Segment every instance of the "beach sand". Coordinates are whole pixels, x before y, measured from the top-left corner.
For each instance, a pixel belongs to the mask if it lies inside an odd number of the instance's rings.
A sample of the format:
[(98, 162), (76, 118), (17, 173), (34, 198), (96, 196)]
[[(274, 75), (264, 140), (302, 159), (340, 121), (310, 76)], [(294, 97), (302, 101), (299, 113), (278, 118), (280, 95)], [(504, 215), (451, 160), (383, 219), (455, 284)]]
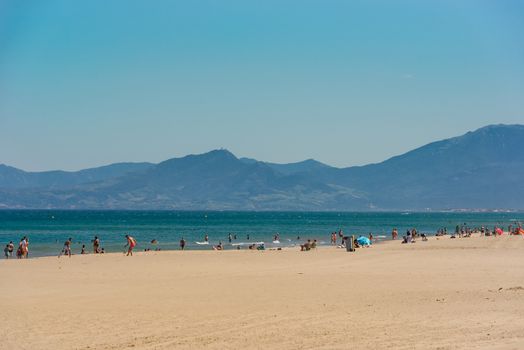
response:
[(300, 252), (296, 249), (277, 251), (189, 251), (139, 253), (132, 257), (115, 254), (41, 258), (22, 261), (0, 261), (0, 306), (0, 349), (253, 349), (257, 348), (290, 349), (524, 349), (524, 238), (519, 236), (455, 238), (447, 237), (406, 245), (396, 241), (349, 253), (337, 248), (323, 248), (308, 252)]

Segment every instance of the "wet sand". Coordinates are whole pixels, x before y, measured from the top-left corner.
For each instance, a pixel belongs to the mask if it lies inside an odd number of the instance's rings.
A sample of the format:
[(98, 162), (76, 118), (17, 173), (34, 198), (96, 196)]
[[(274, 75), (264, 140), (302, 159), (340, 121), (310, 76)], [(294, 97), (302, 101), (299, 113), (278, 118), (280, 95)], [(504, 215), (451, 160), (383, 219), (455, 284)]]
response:
[(0, 319), (1, 349), (247, 349), (260, 348), (285, 349), (524, 349), (524, 238), (520, 236), (500, 237), (443, 238), (406, 245), (396, 241), (349, 253), (337, 248), (322, 248), (306, 253), (294, 249), (279, 251), (188, 251), (139, 253), (132, 257), (115, 254), (39, 258), (22, 261), (1, 261), (0, 304), (2, 315)]

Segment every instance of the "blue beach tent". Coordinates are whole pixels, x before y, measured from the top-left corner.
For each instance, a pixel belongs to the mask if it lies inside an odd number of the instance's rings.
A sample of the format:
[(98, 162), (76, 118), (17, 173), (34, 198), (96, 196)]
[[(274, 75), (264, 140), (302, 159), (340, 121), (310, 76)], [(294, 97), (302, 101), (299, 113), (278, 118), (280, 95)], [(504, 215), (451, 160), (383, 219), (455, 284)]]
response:
[(358, 237), (357, 240), (358, 244), (362, 246), (365, 245), (369, 245), (367, 246), (371, 245), (371, 240), (370, 242), (369, 238), (362, 236)]

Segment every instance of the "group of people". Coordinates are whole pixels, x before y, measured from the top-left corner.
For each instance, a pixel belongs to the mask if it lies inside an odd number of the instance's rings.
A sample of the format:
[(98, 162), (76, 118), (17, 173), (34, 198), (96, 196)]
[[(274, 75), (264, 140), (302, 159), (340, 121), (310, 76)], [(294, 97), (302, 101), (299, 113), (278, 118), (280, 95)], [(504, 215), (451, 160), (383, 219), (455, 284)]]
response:
[[(65, 255), (71, 257), (73, 253), (72, 252), (72, 247), (73, 239), (70, 237), (65, 241), (62, 249), (58, 256), (59, 258), (63, 255)], [(102, 254), (106, 253), (104, 248), (100, 246), (100, 239), (96, 235), (92, 241), (93, 247), (93, 253), (96, 254)], [(81, 248), (80, 254), (83, 255), (87, 254), (87, 252), (85, 244), (83, 244)]]
[(341, 229), (340, 228), (338, 232), (335, 231), (331, 233), (331, 240), (330, 240), (332, 245), (337, 245), (337, 235), (339, 239), (340, 238), (342, 246), (344, 243), (344, 235)]
[[(19, 259), (23, 259), (28, 258), (29, 254), (29, 240), (25, 235), (20, 241), (18, 248), (16, 252), (16, 257)], [(73, 255), (72, 250), (73, 239), (70, 236), (64, 243), (58, 257), (65, 255), (70, 257)], [(130, 235), (125, 235), (126, 241), (127, 242), (125, 246), (126, 250), (125, 252), (127, 256), (132, 255), (133, 251), (137, 244), (136, 240)], [(93, 245), (93, 254), (104, 254), (106, 250), (102, 247), (100, 247), (100, 240), (96, 235), (92, 241)], [(11, 241), (4, 247), (4, 254), (6, 259), (12, 258), (15, 248), (15, 244)], [(80, 254), (87, 254), (86, 247), (84, 243), (81, 249)]]
[(317, 247), (317, 241), (315, 238), (314, 240), (308, 239), (305, 243), (300, 245), (301, 251), (308, 251)]
[[(427, 241), (428, 239), (426, 234), (424, 233), (419, 233), (416, 228), (412, 228), (411, 230), (407, 229), (405, 234), (402, 238), (402, 244), (412, 243), (416, 243), (416, 238), (420, 237), (422, 241)], [(397, 235), (398, 237), (398, 232), (396, 228), (392, 231), (392, 239), (396, 239)]]
[[(16, 257), (19, 259), (23, 259), (28, 258), (29, 254), (29, 241), (28, 239), (25, 235), (20, 241), (18, 247), (16, 251)], [(6, 259), (12, 258), (15, 250), (15, 246), (13, 242), (11, 241), (5, 246), (4, 250), (4, 254)]]
[[(456, 225), (455, 230), (449, 238), (455, 238), (470, 237), (472, 233), (480, 233), (481, 236), (495, 236), (503, 233), (503, 229), (498, 226), (493, 227), (493, 231), (484, 226), (480, 227), (470, 228), (465, 223), (462, 225)], [(423, 233), (419, 233), (415, 227), (407, 230), (405, 235), (402, 238), (402, 243), (415, 243), (416, 239), (420, 237), (422, 241), (427, 241), (427, 236)], [(25, 236), (21, 238), (16, 251), (16, 256), (19, 260), (29, 257), (29, 239)], [(331, 232), (331, 244), (336, 245), (339, 238), (342, 247), (346, 246), (349, 237), (345, 236), (340, 228), (338, 231)], [(124, 252), (126, 256), (132, 256), (134, 248), (138, 245), (135, 238), (129, 235), (125, 235), (126, 243)], [(59, 257), (63, 255), (72, 256), (72, 245), (73, 241), (71, 237), (65, 241)], [(105, 250), (100, 244), (100, 239), (95, 235), (92, 241), (94, 254), (104, 254)], [(309, 240), (299, 245), (301, 251), (308, 251), (317, 247), (317, 239)], [(4, 248), (5, 259), (13, 258), (15, 251), (15, 245), (11, 240)], [(524, 233), (521, 225), (508, 225), (508, 233), (516, 235)], [(254, 244), (247, 246), (251, 250), (265, 250), (264, 244)], [(436, 237), (448, 235), (447, 227), (437, 229)], [(211, 246), (215, 250), (224, 250), (224, 246), (221, 241), (216, 245)], [(186, 240), (182, 237), (179, 242), (180, 249), (184, 250), (186, 246)], [(392, 240), (398, 239), (398, 231), (395, 227), (391, 233)], [(227, 238), (230, 243), (237, 239), (237, 235), (230, 233)], [(278, 243), (281, 236), (277, 233), (273, 237), (274, 242)], [(368, 237), (370, 244), (374, 241), (373, 233), (369, 233)], [(85, 243), (81, 249), (80, 254), (87, 254)], [(354, 247), (359, 247), (358, 239), (354, 239)], [(209, 236), (205, 233), (204, 241), (209, 243)], [(250, 240), (250, 235), (247, 233), (246, 239)], [(157, 243), (156, 239), (150, 243)], [(300, 240), (300, 236), (297, 236), (297, 240)], [(151, 250), (146, 248), (145, 251)], [(236, 249), (240, 249), (239, 245)]]

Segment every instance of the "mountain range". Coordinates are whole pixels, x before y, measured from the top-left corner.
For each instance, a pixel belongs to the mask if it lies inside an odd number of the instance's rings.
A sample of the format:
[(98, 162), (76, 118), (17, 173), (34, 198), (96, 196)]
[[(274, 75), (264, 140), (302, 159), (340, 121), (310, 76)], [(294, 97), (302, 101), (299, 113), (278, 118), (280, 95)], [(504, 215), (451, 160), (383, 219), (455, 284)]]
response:
[(0, 164), (0, 208), (123, 209), (238, 210), (336, 210), (345, 211), (384, 210), (509, 209), (524, 210), (524, 125), (490, 125), (464, 135), (431, 143), (380, 163), (356, 167), (336, 168), (311, 159), (296, 163), (278, 164), (237, 157), (227, 150), (214, 150), (207, 153), (170, 159), (157, 164), (149, 163), (120, 163), (74, 172), (57, 171), (29, 172)]

